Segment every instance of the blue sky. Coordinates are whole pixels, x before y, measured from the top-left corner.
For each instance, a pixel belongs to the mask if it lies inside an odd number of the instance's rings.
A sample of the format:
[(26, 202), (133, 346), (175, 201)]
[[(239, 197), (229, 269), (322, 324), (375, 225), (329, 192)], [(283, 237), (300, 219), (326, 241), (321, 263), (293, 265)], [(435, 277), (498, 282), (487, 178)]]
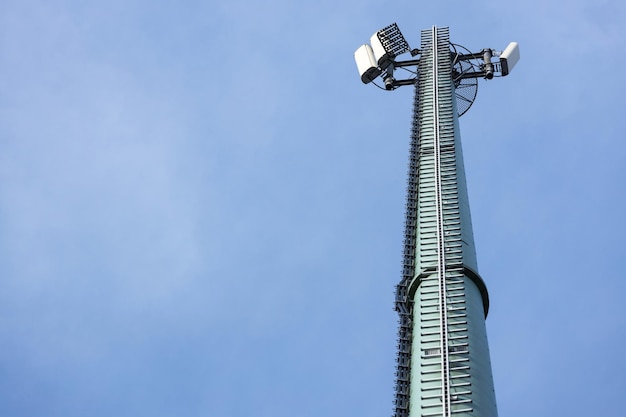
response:
[(510, 77), (481, 82), (476, 103), (460, 120), (480, 272), (490, 289), (491, 309), (487, 322), (499, 411), (502, 416), (619, 415), (626, 406), (626, 362), (620, 356), (626, 341), (626, 283), (623, 266), (626, 219), (623, 117), (625, 89), (619, 77), (624, 66), (626, 6), (619, 1), (425, 2), (232, 1), (4, 1), (0, 3), (0, 416), (167, 416), (256, 417), (353, 415), (378, 417), (391, 414), (396, 323), (392, 294), (400, 272), (405, 179), (412, 100), (410, 87), (390, 93), (360, 83), (352, 52), (378, 29), (396, 21), (412, 46), (418, 47), (420, 29), (450, 25), (452, 41), (473, 49), (502, 49), (511, 41), (519, 42), (523, 58)]

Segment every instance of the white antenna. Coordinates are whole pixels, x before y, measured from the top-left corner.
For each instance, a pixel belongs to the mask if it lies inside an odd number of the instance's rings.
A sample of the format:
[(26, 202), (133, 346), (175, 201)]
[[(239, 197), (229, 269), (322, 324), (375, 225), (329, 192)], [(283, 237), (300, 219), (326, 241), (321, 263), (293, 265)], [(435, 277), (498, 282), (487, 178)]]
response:
[(500, 56), (500, 61), (502, 76), (508, 75), (520, 58), (519, 46), (517, 42), (511, 42), (503, 52)]
[(368, 44), (364, 44), (355, 51), (355, 58), (362, 82), (366, 84), (374, 80), (382, 73), (382, 69), (378, 65), (372, 47)]

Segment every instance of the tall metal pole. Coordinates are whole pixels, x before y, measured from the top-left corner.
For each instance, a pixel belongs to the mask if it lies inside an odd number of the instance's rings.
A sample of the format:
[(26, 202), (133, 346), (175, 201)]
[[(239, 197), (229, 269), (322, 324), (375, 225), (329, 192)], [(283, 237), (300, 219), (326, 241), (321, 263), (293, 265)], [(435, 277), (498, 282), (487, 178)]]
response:
[(396, 308), (400, 316), (395, 409), (395, 417), (442, 416), (467, 416), (496, 417), (497, 413), (485, 324), (489, 301), (486, 287), (478, 274), (461, 147), (450, 51), (449, 32), (447, 28), (434, 28), (422, 32), (421, 56), (416, 90), (408, 176), (403, 277), (397, 288)]
[[(360, 46), (354, 55), (363, 84), (374, 83), (380, 76), (386, 90), (393, 90), (401, 86), (416, 85), (409, 162), (402, 277), (396, 291), (396, 309), (399, 315), (399, 322), (394, 417), (450, 417), (455, 416), (498, 417), (485, 324), (489, 306), (489, 296), (485, 285), (478, 272), (462, 153), (458, 117), (467, 111), (475, 99), (478, 78), (492, 79), (495, 74), (506, 77), (519, 60), (519, 46), (512, 41), (501, 54), (487, 48), (474, 54), (450, 42), (448, 28), (434, 28), (421, 32), (421, 49), (411, 49), (395, 23), (375, 33), (368, 44)], [(403, 67), (418, 67), (417, 78), (396, 80), (394, 70)], [(397, 55), (408, 53), (413, 57), (420, 55), (419, 59), (396, 61)], [(500, 59), (496, 62), (491, 61), (494, 56)]]

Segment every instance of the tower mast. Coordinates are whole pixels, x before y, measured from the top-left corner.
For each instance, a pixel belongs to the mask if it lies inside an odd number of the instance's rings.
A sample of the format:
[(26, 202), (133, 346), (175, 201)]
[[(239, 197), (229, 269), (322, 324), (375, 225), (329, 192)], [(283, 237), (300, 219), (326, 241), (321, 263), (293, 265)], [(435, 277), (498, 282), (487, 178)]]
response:
[[(363, 45), (355, 54), (362, 81), (367, 84), (380, 77), (387, 91), (405, 85), (416, 85), (409, 161), (402, 277), (397, 287), (395, 308), (399, 315), (399, 322), (394, 417), (461, 416), (496, 417), (497, 412), (485, 323), (489, 305), (487, 289), (478, 272), (463, 162), (458, 119), (472, 104), (476, 94), (478, 77), (492, 79), (495, 74), (505, 76), (520, 58), (517, 43), (511, 43), (501, 55), (488, 48), (474, 54), (450, 43), (448, 28), (433, 28), (421, 32), (421, 49), (411, 50), (395, 23), (372, 36), (370, 45)], [(416, 77), (405, 80), (395, 80), (395, 68), (417, 66)], [(419, 59), (396, 61), (396, 56), (406, 52)], [(491, 61), (493, 54), (501, 56), (496, 64)]]

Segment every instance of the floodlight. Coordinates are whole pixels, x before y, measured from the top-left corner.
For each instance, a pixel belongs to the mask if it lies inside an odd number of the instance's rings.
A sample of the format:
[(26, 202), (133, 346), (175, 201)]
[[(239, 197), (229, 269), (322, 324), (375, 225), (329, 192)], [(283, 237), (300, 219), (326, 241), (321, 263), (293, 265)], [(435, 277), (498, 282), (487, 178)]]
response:
[(511, 42), (503, 52), (500, 56), (500, 60), (502, 76), (508, 75), (519, 60), (520, 58), (519, 46), (517, 42)]
[(382, 70), (378, 67), (371, 45), (364, 44), (356, 50), (354, 55), (357, 66), (362, 82), (366, 84), (372, 81), (381, 74)]
[(392, 24), (378, 31), (370, 38), (370, 42), (376, 61), (381, 69), (385, 69), (393, 60), (398, 55), (410, 51), (409, 45), (400, 31), (396, 23)]

